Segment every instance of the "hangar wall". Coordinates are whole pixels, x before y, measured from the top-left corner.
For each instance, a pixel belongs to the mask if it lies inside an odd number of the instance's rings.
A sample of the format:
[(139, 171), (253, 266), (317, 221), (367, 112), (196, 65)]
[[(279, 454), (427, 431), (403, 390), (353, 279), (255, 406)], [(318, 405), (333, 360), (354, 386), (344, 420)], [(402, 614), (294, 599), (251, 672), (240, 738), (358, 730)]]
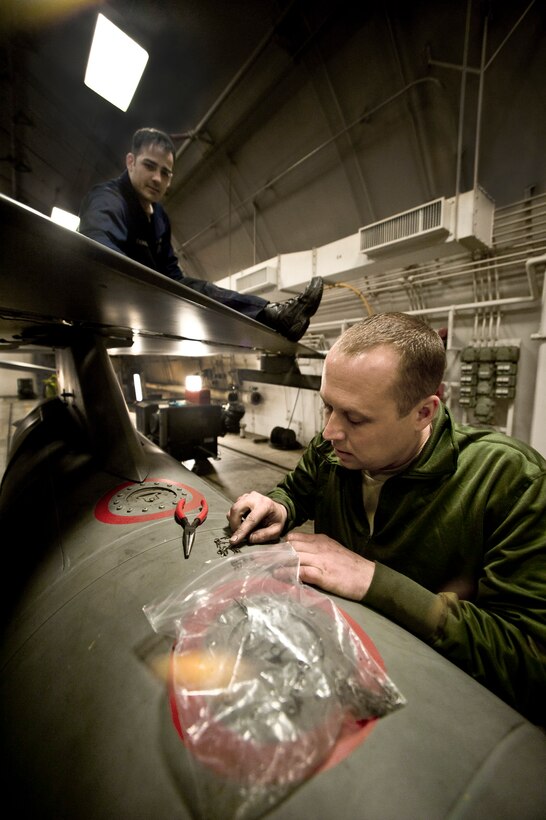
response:
[[(420, 315), (437, 330), (445, 329), (448, 364), (445, 379), (445, 399), (458, 420), (492, 426), (536, 446), (532, 438), (533, 420), (535, 429), (545, 401), (541, 379), (544, 362), (539, 363), (540, 329), (544, 306), (541, 297), (546, 255), (546, 196), (540, 195), (493, 210), (490, 243), (469, 242), (466, 249), (449, 236), (440, 242), (430, 241), (417, 249), (403, 245), (392, 257), (379, 257), (379, 265), (358, 251), (358, 233), (312, 251), (282, 255), (261, 264), (276, 273), (279, 289), (270, 298), (285, 298), (295, 290), (301, 290), (312, 274), (322, 273), (326, 284), (325, 295), (304, 342), (326, 351), (333, 341), (347, 326), (372, 313), (397, 310)], [(314, 421), (295, 410), (293, 422), (302, 428), (305, 439), (314, 435)], [(482, 366), (468, 366), (469, 348), (481, 350)], [(246, 281), (244, 271), (222, 281), (225, 286), (237, 288), (239, 281)], [(475, 384), (470, 396), (479, 402), (468, 402), (467, 381)], [(257, 410), (254, 415), (256, 424), (263, 424), (268, 415), (262, 420)], [(497, 358), (514, 361), (486, 366)], [(307, 366), (317, 373), (316, 362)], [(321, 265), (323, 256), (329, 262)]]

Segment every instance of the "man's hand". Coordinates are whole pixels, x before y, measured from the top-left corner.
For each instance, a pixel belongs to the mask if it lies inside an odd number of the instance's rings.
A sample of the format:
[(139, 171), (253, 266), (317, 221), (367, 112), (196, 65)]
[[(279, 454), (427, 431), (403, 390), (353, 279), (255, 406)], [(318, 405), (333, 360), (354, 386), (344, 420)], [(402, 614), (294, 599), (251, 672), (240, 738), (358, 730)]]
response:
[(301, 582), (314, 585), (339, 596), (352, 600), (361, 600), (368, 590), (375, 570), (375, 564), (351, 551), (324, 534), (311, 534), (292, 532), (285, 539), (298, 553), (300, 564), (299, 578)]
[(282, 532), (287, 518), (287, 511), (284, 506), (257, 492), (253, 491), (239, 497), (232, 506), (227, 516), (233, 534), (229, 540), (233, 545), (247, 538), (248, 544), (259, 544), (276, 540)]

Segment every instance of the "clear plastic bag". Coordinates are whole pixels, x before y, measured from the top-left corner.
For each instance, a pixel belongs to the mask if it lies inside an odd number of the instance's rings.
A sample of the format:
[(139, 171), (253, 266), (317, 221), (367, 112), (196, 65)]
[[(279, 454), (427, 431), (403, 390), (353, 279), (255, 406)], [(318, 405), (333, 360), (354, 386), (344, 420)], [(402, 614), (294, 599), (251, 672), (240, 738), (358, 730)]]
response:
[[(170, 682), (184, 741), (196, 766), (208, 770), (200, 791), (198, 770), (194, 772), (201, 801), (197, 816), (248, 819), (260, 817), (318, 769), (331, 753), (342, 731), (357, 731), (362, 721), (384, 716), (405, 704), (405, 699), (328, 596), (298, 581), (298, 555), (287, 543), (246, 550), (234, 556), (210, 562), (205, 572), (165, 600), (145, 606), (143, 611), (156, 632), (174, 637), (170, 671)], [(211, 789), (210, 773), (216, 781)]]

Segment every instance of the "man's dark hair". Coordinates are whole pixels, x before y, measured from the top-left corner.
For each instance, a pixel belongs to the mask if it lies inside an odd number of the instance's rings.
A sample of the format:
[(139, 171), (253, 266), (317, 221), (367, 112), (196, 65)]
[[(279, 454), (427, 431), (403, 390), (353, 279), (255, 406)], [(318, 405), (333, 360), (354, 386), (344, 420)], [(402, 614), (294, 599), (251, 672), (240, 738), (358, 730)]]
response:
[(351, 326), (335, 343), (333, 349), (347, 356), (357, 356), (366, 350), (384, 345), (394, 348), (399, 355), (398, 371), (393, 386), (393, 397), (396, 403), (400, 417), (404, 417), (422, 400), (437, 393), (440, 387), (446, 364), (445, 348), (439, 334), (428, 326), (422, 319), (402, 313), (393, 312), (373, 315)]
[(175, 149), (173, 141), (166, 133), (154, 128), (141, 128), (135, 132), (132, 138), (131, 152), (136, 156), (146, 147), (150, 145), (157, 146), (166, 151), (172, 153), (174, 159), (175, 153)]

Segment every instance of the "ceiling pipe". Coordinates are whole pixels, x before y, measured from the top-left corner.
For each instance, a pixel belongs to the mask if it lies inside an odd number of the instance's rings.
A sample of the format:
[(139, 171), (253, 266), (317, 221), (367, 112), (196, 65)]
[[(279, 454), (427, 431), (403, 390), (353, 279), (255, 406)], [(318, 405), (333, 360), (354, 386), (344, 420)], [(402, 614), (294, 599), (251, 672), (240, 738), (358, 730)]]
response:
[[(451, 319), (458, 312), (474, 311), (511, 306), (515, 307), (535, 304), (539, 298), (535, 272), (535, 268), (539, 265), (546, 264), (546, 254), (529, 258), (525, 265), (530, 294), (528, 296), (499, 298), (494, 298), (483, 300), (476, 299), (471, 302), (458, 304), (442, 305), (437, 307), (410, 309), (408, 313), (414, 315), (447, 315)], [(318, 322), (313, 322), (310, 328), (311, 332), (317, 332), (346, 327), (362, 320), (362, 315), (351, 318)], [(539, 339), (543, 347), (546, 340), (546, 277), (545, 279), (542, 307), (541, 329), (539, 333), (532, 336), (533, 339)], [(546, 347), (543, 354), (544, 360), (541, 366), (545, 372), (544, 379), (544, 394), (540, 400), (545, 402), (541, 407), (546, 406)], [(498, 293), (498, 281), (495, 288)]]
[[(545, 275), (543, 286), (541, 315), (539, 332), (530, 337), (539, 342), (536, 376), (534, 402), (530, 435), (530, 444), (546, 458), (546, 426), (544, 422), (544, 408), (546, 404), (546, 277)], [(546, 264), (546, 255), (528, 259), (526, 266), (529, 273), (539, 264)]]
[(484, 28), (482, 36), (482, 44), (480, 70), (479, 76), (476, 126), (474, 160), (473, 190), (477, 190), (479, 182), (478, 177), (480, 146), (482, 118), (483, 97), (485, 70), (485, 61), (487, 44), (488, 28), (488, 15), (486, 14), (484, 20)]
[(187, 149), (194, 139), (198, 138), (201, 132), (205, 127), (208, 122), (239, 83), (252, 67), (258, 58), (268, 45), (274, 36), (280, 24), (296, 4), (297, 0), (292, 0), (292, 2), (285, 8), (276, 21), (259, 43), (250, 56), (241, 67), (195, 128), (184, 135), (185, 142), (176, 150), (176, 159), (178, 160)]
[(535, 0), (531, 0), (529, 5), (521, 15), (514, 25), (508, 33), (502, 42), (493, 54), (485, 66), (484, 70), (487, 70), (495, 59), (501, 50), (510, 38), (516, 29), (530, 10), (535, 3)]
[(485, 73), (526, 15), (534, 4), (535, 0), (532, 1), (508, 33), (500, 45), (496, 50), (490, 59), (486, 63), (486, 56), (488, 32), (488, 24), (489, 16), (487, 13), (484, 20), (484, 29), (482, 39), (482, 46), (481, 61), (479, 73), (479, 83), (477, 113), (477, 119), (475, 143), (474, 172), (474, 178), (473, 187), (475, 191), (478, 186), (478, 173), (482, 119), (483, 93), (485, 77)]
[(466, 89), (467, 73), (468, 54), (471, 14), (472, 4), (471, 0), (468, 0), (464, 41), (460, 96), (459, 111), (459, 121), (457, 145), (456, 170), (455, 191), (455, 222), (454, 233), (455, 241), (458, 241), (459, 205), (459, 200), (461, 183), (462, 165), (462, 154)]
[[(413, 87), (426, 83), (432, 83), (441, 88), (441, 83), (437, 78), (429, 77), (424, 77), (413, 81), (395, 93), (384, 100), (372, 109), (366, 111), (348, 125), (275, 176), (235, 206), (233, 210), (237, 210), (254, 201), (260, 194), (269, 189), (280, 180), (292, 172), (301, 165), (334, 142), (348, 131), (369, 118), (386, 106), (408, 92)], [(180, 246), (185, 248), (232, 214), (230, 209), (195, 234), (184, 241)]]
[[(532, 297), (527, 296), (525, 297), (513, 297), (509, 298), (488, 300), (426, 308), (411, 309), (406, 312), (411, 315), (448, 315), (451, 310), (455, 313), (465, 311), (484, 309), (484, 308), (526, 305), (534, 304), (537, 300)], [(342, 320), (334, 320), (322, 322), (312, 322), (310, 329), (311, 332), (334, 329), (340, 326), (353, 324), (362, 320), (362, 316), (357, 316), (352, 318), (345, 318)]]
[(455, 203), (455, 239), (457, 239), (458, 231), (458, 204), (460, 189), (462, 169), (462, 148), (467, 74), (474, 73), (479, 74), (479, 86), (477, 108), (477, 119), (475, 143), (473, 185), (474, 191), (478, 186), (478, 175), (482, 117), (483, 93), (485, 73), (535, 3), (535, 0), (531, 0), (530, 4), (520, 16), (489, 60), (486, 63), (486, 53), (488, 30), (488, 13), (484, 19), (484, 29), (482, 37), (482, 48), (480, 70), (468, 67), (468, 51), (472, 2), (468, 0), (462, 67), (434, 60), (429, 57), (428, 64), (460, 70), (462, 74), (461, 81), (457, 156)]
[[(434, 174), (432, 170), (429, 153), (424, 146), (423, 137), (423, 124), (419, 122), (415, 115), (414, 107), (409, 104), (406, 107), (418, 150), (417, 154), (420, 161), (420, 167), (421, 181), (423, 188), (427, 193), (427, 199), (434, 199)], [(386, 11), (385, 16), (394, 58), (402, 82), (407, 85), (407, 79), (400, 53), (400, 48), (396, 38), (391, 20), (391, 15)], [(376, 221), (373, 208), (370, 202), (369, 209), (372, 219), (371, 221)]]
[(534, 297), (538, 299), (538, 288), (535, 271), (536, 266), (540, 264), (546, 264), (546, 253), (535, 257), (531, 257), (526, 261), (525, 266), (528, 281), (530, 290)]

